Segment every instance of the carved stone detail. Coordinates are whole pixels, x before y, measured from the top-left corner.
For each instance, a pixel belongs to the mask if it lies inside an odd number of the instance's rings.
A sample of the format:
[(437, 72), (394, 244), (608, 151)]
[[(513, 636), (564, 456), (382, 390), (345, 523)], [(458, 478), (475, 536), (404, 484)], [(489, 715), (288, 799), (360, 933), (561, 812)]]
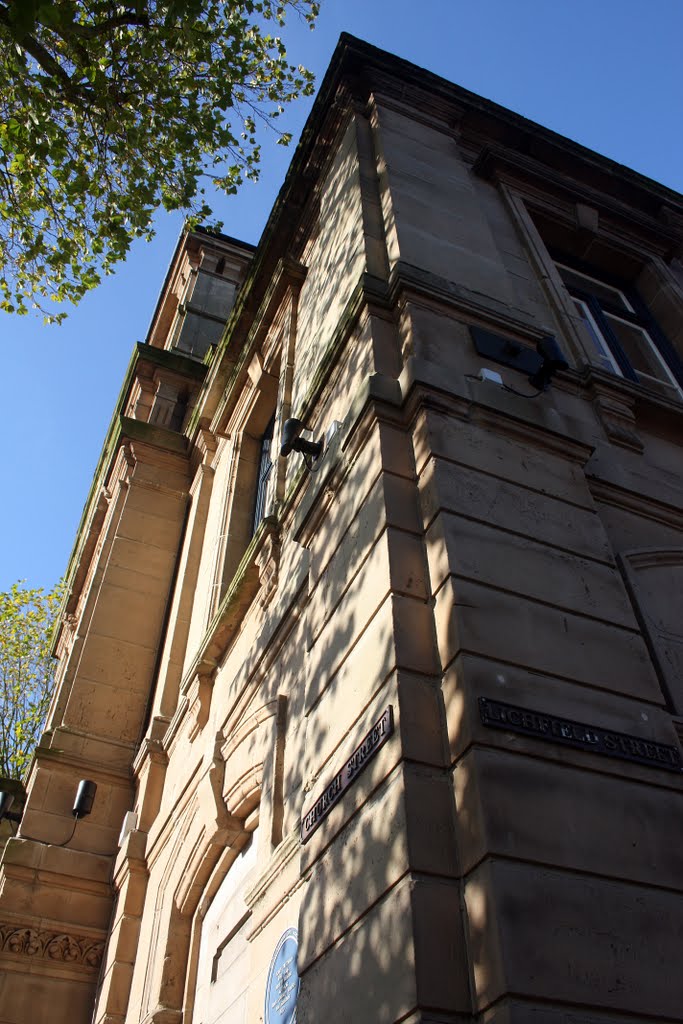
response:
[(643, 451), (643, 443), (636, 430), (633, 403), (617, 400), (611, 396), (600, 395), (594, 401), (594, 407), (607, 436), (611, 442), (639, 453)]
[(201, 731), (208, 720), (214, 681), (213, 674), (197, 673), (195, 677), (187, 691), (191, 721), (189, 737), (192, 742)]
[(204, 422), (200, 421), (199, 428), (195, 443), (202, 460), (207, 466), (212, 466), (218, 447), (218, 440), (216, 434), (207, 427)]
[(0, 924), (0, 951), (45, 959), (71, 965), (78, 965), (95, 971), (99, 969), (103, 956), (104, 942), (81, 936), (68, 934), (63, 932), (49, 931), (13, 924)]
[(276, 590), (278, 581), (280, 553), (280, 543), (278, 535), (273, 531), (266, 535), (262, 546), (256, 557), (256, 563), (258, 568), (260, 585), (259, 600), (262, 606), (267, 605)]

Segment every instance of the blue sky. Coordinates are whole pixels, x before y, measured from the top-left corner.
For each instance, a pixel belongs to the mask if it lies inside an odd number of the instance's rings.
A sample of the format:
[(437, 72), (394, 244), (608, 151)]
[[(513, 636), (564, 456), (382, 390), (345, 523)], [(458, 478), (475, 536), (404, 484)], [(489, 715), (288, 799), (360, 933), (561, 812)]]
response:
[[(308, 65), (320, 81), (341, 31), (350, 32), (466, 87), (683, 193), (683, 0), (461, 0), (324, 0), (317, 30), (291, 24), (286, 35), (292, 60)], [(0, 313), (0, 343), (4, 368), (0, 428), (3, 500), (0, 504), (0, 591), (19, 578), (34, 586), (52, 586), (65, 569), (97, 459), (133, 345), (144, 337), (181, 226), (179, 217), (160, 216), (154, 243), (140, 243), (117, 273), (83, 301), (62, 327), (44, 327), (39, 319), (13, 317)], [(227, 233), (257, 243), (292, 153), (272, 144), (264, 146), (264, 167), (260, 183), (246, 185), (237, 197), (222, 200), (217, 210)], [(293, 108), (284, 127), (298, 135), (311, 105), (309, 100)]]

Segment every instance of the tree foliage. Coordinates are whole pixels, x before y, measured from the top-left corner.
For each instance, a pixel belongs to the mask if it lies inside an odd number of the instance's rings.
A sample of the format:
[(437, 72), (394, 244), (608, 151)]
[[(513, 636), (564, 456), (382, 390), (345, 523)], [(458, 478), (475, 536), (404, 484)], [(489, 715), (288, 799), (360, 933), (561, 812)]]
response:
[[(313, 24), (319, 7), (315, 0), (0, 0), (0, 308), (24, 314), (33, 302), (53, 321), (66, 314), (50, 311), (50, 300), (76, 302), (124, 257), (135, 237), (152, 237), (152, 216), (159, 207), (185, 210), (195, 222), (211, 217), (206, 185), (232, 194), (244, 179), (257, 177), (260, 151), (256, 128), (274, 123), (288, 101), (313, 91), (312, 75), (301, 66), (290, 65), (279, 31), (290, 14)], [(288, 134), (278, 133), (280, 142), (289, 142)]]
[(16, 582), (9, 591), (0, 593), (0, 777), (20, 779), (27, 769), (42, 730), (53, 690), (55, 663), (51, 655), (52, 636), (61, 599), (61, 586), (46, 594), (42, 589), (29, 589)]

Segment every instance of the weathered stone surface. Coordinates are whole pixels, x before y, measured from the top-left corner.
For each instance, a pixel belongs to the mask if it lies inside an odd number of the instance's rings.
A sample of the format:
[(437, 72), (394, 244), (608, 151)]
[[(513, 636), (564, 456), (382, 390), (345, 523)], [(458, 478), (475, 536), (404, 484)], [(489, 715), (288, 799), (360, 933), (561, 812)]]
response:
[[(620, 760), (588, 745), (557, 742), (516, 722), (482, 718), (480, 698), (541, 715), (627, 735), (639, 749), (680, 750), (677, 587), (681, 563), (681, 408), (673, 387), (650, 388), (600, 369), (547, 245), (638, 283), (676, 345), (683, 320), (683, 275), (671, 254), (680, 251), (683, 213), (673, 194), (416, 68), (344, 37), (248, 276), (252, 249), (223, 236), (193, 232), (180, 241), (146, 345), (137, 346), (87, 509), (70, 571), (57, 694), (31, 771), (20, 839), (8, 841), (0, 871), (0, 1018), (7, 1024), (253, 1024), (266, 1018), (265, 993), (273, 954), (286, 929), (299, 928), (300, 1024), (683, 1024), (679, 939), (683, 931), (683, 856), (677, 830), (683, 775), (647, 759)], [(227, 332), (203, 363), (176, 352), (194, 284), (222, 279), (231, 303), (243, 283)], [(544, 335), (554, 334), (570, 365), (534, 396), (525, 373), (477, 353), (474, 324), (531, 353)], [(317, 458), (277, 454), (284, 423), (294, 416), (325, 449)], [(98, 783), (96, 803), (69, 840), (74, 790), (83, 777)], [(303, 818), (345, 771), (345, 784), (303, 830)], [(371, 729), (391, 708), (394, 729), (375, 745)], [(254, 529), (258, 476), (266, 489), (266, 518)], [(283, 993), (298, 979), (291, 959), (274, 981)], [(477, 378), (482, 367), (499, 371), (505, 386)]]
[[(664, 890), (502, 861), (484, 863), (467, 878), (466, 890), (479, 1008), (483, 1009), (514, 984), (517, 995), (640, 1014), (647, 1016), (677, 1019), (681, 996), (681, 979), (677, 967), (676, 936), (681, 926), (683, 895)], [(656, 982), (660, 970), (666, 969), (670, 981), (665, 987)]]
[(528, 537), (563, 550), (609, 563), (613, 562), (610, 547), (602, 525), (596, 514), (528, 488), (511, 484), (504, 480), (436, 459), (421, 475), (421, 489), (423, 513), (426, 527), (441, 510), (486, 522), (524, 537)]
[(588, 616), (634, 630), (638, 626), (622, 579), (616, 568), (538, 543), (530, 537), (521, 537), (506, 530), (444, 512), (429, 528), (426, 538), (433, 592), (437, 591), (448, 574), (452, 573), (455, 580), (461, 578), (525, 597), (549, 606)]
[(361, 1020), (368, 1017), (377, 1023), (400, 1020), (416, 1003), (415, 957), (412, 934), (411, 895), (409, 880), (404, 880), (382, 899), (319, 960), (310, 966), (302, 975), (302, 985), (296, 1017), (306, 1024), (312, 1024), (322, 1015), (332, 1021), (342, 1002), (351, 1018)]
[(447, 666), (463, 650), (515, 665), (524, 664), (532, 671), (562, 677), (589, 685), (596, 679), (606, 688), (655, 703), (661, 702), (661, 693), (644, 640), (637, 631), (626, 630), (579, 615), (531, 601), (518, 594), (503, 592), (467, 581), (450, 578), (436, 596), (435, 620), (442, 663)]
[[(671, 843), (669, 823), (681, 801), (680, 789), (670, 789), (625, 778), (515, 754), (510, 751), (473, 750), (459, 762), (453, 773), (458, 812), (456, 818), (463, 870), (468, 872), (486, 856), (503, 856), (617, 879), (624, 878), (646, 885), (680, 889), (683, 866), (683, 853), (677, 844)], [(590, 764), (597, 768), (595, 757)]]

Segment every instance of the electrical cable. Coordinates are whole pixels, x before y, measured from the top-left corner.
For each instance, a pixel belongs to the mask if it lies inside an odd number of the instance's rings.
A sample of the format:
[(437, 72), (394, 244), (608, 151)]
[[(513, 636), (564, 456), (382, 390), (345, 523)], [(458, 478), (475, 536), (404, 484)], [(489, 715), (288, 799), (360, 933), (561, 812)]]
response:
[(79, 820), (77, 816), (74, 821), (74, 826), (68, 838), (61, 843), (53, 843), (24, 834), (18, 835), (18, 826), (15, 826), (16, 830), (12, 838), (26, 839), (26, 840), (39, 843), (43, 845), (49, 845), (61, 848), (66, 846), (72, 839), (75, 833), (75, 830)]
[(63, 843), (57, 844), (50, 844), (59, 847), (64, 847), (70, 842), (74, 835), (79, 819), (77, 816), (74, 820), (74, 825), (70, 835)]
[(503, 389), (518, 396), (526, 398), (535, 398), (545, 393), (542, 389), (535, 392), (531, 394), (526, 394), (515, 389), (507, 385), (503, 384)]

